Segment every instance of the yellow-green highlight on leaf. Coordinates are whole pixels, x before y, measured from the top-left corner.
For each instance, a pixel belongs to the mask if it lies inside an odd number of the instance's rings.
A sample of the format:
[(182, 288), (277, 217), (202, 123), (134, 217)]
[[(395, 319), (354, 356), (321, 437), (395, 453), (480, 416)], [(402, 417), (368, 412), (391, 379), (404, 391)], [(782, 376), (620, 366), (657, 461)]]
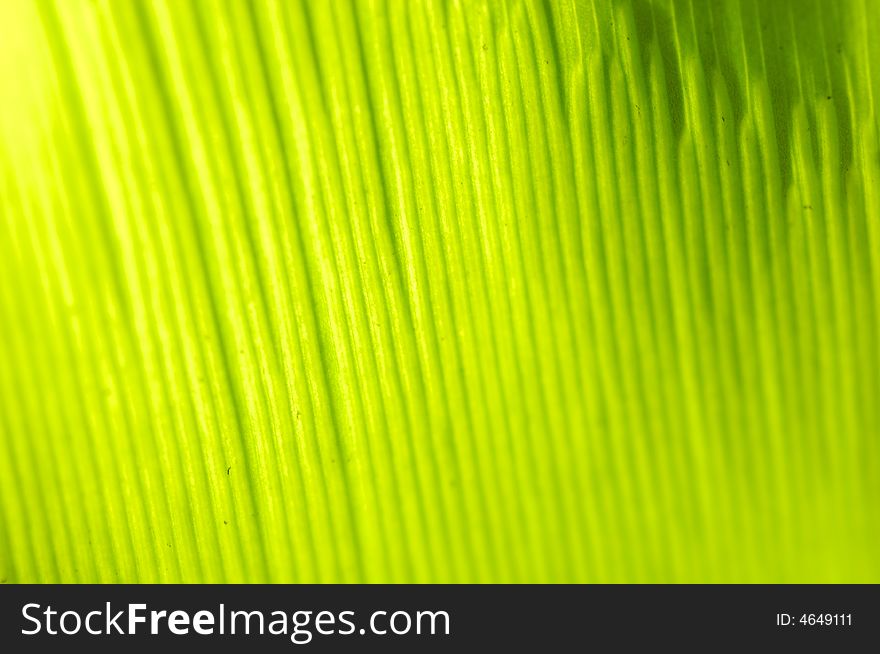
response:
[(880, 97), (880, 1), (868, 0), (3, 0), (0, 4), (0, 580), (10, 582), (879, 582), (880, 568), (880, 148), (876, 99)]

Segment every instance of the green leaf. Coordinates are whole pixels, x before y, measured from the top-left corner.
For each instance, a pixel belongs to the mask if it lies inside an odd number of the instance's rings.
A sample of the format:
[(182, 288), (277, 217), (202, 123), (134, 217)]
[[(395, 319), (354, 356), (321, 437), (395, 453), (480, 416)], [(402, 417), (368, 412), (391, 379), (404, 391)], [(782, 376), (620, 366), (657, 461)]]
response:
[(879, 582), (880, 576), (880, 189), (878, 1), (864, 0), (3, 0), (0, 13), (0, 579), (6, 582)]

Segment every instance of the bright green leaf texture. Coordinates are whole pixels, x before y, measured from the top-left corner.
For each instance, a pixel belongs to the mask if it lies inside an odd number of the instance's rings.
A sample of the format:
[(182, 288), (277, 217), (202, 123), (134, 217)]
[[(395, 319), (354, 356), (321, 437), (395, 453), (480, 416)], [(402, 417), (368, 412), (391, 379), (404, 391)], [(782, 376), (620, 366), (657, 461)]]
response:
[(879, 0), (1, 0), (0, 5), (0, 580), (45, 582), (880, 582), (880, 281)]

